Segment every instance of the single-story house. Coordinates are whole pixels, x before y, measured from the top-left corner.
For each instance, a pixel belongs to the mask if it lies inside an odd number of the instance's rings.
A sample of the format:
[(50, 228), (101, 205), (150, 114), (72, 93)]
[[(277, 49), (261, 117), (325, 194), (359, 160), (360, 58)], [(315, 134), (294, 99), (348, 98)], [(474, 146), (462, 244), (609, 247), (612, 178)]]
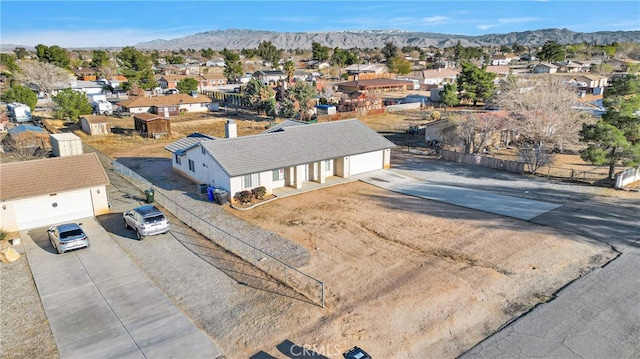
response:
[(258, 71), (254, 72), (252, 76), (257, 79), (261, 80), (266, 83), (276, 83), (279, 81), (287, 79), (287, 75), (283, 71), (279, 70), (265, 70), (263, 71)]
[(558, 66), (550, 63), (541, 63), (537, 65), (533, 68), (533, 73), (557, 73), (559, 68)]
[(415, 79), (419, 81), (420, 85), (428, 85), (431, 87), (438, 86), (447, 83), (453, 83), (456, 81), (459, 74), (459, 71), (453, 69), (441, 68), (436, 69), (432, 69), (419, 71), (412, 74), (405, 76), (411, 79)]
[(584, 95), (603, 95), (604, 91), (608, 84), (608, 79), (606, 76), (602, 76), (594, 74), (581, 74), (575, 76), (565, 82), (575, 85), (579, 90), (584, 91)]
[(80, 124), (83, 131), (84, 132), (89, 135), (105, 135), (110, 134), (109, 117), (102, 115), (83, 115), (80, 119)]
[(382, 74), (388, 72), (387, 66), (383, 64), (353, 64), (343, 68), (348, 74), (352, 75), (364, 73)]
[(195, 94), (175, 94), (171, 95), (150, 97), (142, 96), (133, 97), (128, 100), (123, 101), (118, 104), (124, 112), (129, 112), (134, 114), (141, 113), (150, 113), (163, 115), (165, 117), (173, 115), (177, 115), (183, 112), (191, 113), (192, 112), (204, 112), (209, 111), (209, 104), (213, 101), (208, 96)]
[(223, 74), (213, 73), (209, 73), (207, 74), (201, 75), (200, 86), (200, 90), (213, 90), (217, 86), (226, 85), (228, 81), (227, 77)]
[(238, 192), (264, 186), (269, 194), (276, 188), (287, 187), (302, 188), (304, 183), (310, 181), (325, 183), (327, 177), (336, 176), (346, 178), (365, 172), (389, 168), (390, 164), (390, 151), (395, 145), (357, 119), (313, 124), (284, 126), (278, 130), (251, 136), (233, 137), (235, 124), (232, 120), (227, 122), (229, 138), (194, 141), (189, 146), (181, 146), (178, 142), (164, 148), (172, 152), (172, 164), (173, 170), (190, 179), (197, 184), (207, 184), (225, 190), (233, 196)]
[(107, 175), (96, 153), (89, 153), (80, 155), (49, 158), (18, 162), (0, 164), (0, 172), (2, 176), (0, 183), (0, 228), (6, 231), (15, 231), (73, 221), (82, 218), (94, 216), (110, 212), (106, 188), (109, 183)]
[(148, 113), (142, 113), (134, 115), (134, 124), (136, 132), (143, 137), (152, 138), (163, 136), (167, 136), (171, 134), (170, 126), (170, 122), (169, 118), (159, 116), (154, 114)]
[(220, 58), (218, 59), (210, 59), (200, 65), (203, 67), (225, 67), (226, 65), (224, 59)]
[(190, 75), (164, 75), (157, 81), (162, 89), (173, 89), (177, 88), (177, 84), (181, 81), (187, 78), (191, 78), (195, 80), (200, 84), (202, 78), (198, 75), (188, 76)]
[(510, 72), (510, 67), (508, 66), (496, 66), (492, 65), (486, 67), (485, 70), (487, 72), (496, 74), (496, 80), (503, 78), (505, 78)]
[(415, 84), (411, 81), (382, 78), (377, 79), (358, 80), (343, 82), (336, 84), (338, 91), (347, 92), (354, 92), (358, 91), (362, 92), (371, 91), (382, 91), (403, 90), (412, 89)]

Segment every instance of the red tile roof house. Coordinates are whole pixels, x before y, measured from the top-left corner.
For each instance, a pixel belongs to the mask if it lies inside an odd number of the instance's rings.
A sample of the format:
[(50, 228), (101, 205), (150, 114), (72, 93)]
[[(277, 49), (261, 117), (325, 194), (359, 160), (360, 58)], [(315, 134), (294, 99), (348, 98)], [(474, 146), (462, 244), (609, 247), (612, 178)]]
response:
[(107, 175), (95, 153), (0, 164), (0, 172), (2, 176), (0, 183), (0, 228), (8, 232), (53, 225), (57, 223), (70, 222), (83, 218), (95, 216), (110, 212), (106, 188), (109, 183)]
[(124, 112), (129, 112), (133, 114), (146, 113), (151, 113), (167, 117), (174, 115), (178, 115), (182, 113), (205, 112), (209, 111), (209, 105), (213, 102), (210, 98), (204, 95), (175, 94), (171, 95), (151, 97), (141, 96), (132, 98), (126, 101), (121, 102), (118, 104)]

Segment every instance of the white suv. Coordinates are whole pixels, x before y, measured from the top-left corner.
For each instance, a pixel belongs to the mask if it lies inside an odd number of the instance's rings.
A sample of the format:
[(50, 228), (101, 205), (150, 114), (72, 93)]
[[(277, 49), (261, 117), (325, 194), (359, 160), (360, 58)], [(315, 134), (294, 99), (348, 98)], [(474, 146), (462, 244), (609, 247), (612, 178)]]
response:
[(170, 230), (170, 225), (168, 220), (162, 212), (156, 207), (152, 205), (147, 205), (145, 206), (138, 207), (124, 213), (123, 216), (124, 225), (126, 229), (134, 229), (138, 240), (142, 240), (146, 236), (166, 233)]

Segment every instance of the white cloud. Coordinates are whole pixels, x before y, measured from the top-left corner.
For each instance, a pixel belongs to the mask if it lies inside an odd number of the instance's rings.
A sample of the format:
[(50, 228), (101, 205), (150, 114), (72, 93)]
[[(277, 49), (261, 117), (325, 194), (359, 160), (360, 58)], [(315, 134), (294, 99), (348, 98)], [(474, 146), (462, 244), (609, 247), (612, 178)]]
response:
[(476, 26), (481, 30), (486, 30), (492, 28), (497, 27), (500, 25), (492, 24), (494, 25), (486, 24), (480, 24)]
[(450, 20), (448, 17), (444, 16), (433, 16), (429, 17), (426, 17), (421, 19), (424, 24), (429, 25), (437, 25), (442, 24)]

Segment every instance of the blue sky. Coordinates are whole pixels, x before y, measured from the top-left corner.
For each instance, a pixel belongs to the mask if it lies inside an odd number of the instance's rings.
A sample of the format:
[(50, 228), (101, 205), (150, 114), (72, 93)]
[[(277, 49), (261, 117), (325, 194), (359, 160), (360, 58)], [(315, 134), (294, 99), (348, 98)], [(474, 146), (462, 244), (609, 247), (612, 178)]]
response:
[(554, 28), (564, 28), (579, 32), (630, 30), (640, 30), (640, 4), (639, 0), (613, 1), (578, 0), (572, 1), (543, 0), (479, 1), (375, 1), (304, 1), (218, 1), (214, 0), (190, 1), (57, 1), (1, 0), (0, 5), (0, 43), (33, 46), (40, 43), (50, 46), (75, 47), (126, 46), (154, 39), (169, 39), (211, 30), (238, 29), (269, 30), (283, 32), (320, 32), (346, 30), (398, 30), (468, 35), (477, 35)]

